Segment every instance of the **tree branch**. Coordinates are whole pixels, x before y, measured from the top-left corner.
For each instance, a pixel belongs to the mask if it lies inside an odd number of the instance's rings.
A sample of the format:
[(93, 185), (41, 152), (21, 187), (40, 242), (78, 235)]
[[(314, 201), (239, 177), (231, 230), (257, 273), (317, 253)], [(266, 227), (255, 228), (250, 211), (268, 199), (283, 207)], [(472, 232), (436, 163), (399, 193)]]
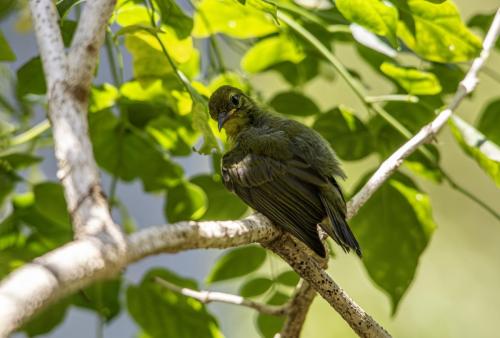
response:
[(289, 308), (288, 303), (278, 306), (265, 304), (253, 301), (240, 296), (231, 294), (204, 290), (200, 291), (182, 287), (176, 285), (158, 277), (154, 279), (159, 285), (188, 297), (196, 299), (205, 304), (213, 302), (219, 302), (229, 304), (238, 305), (254, 309), (261, 313), (276, 316), (282, 316), (286, 314)]
[(305, 281), (302, 279), (298, 287), (289, 304), (286, 320), (279, 335), (280, 338), (297, 338), (299, 337), (309, 309), (316, 295), (316, 291)]
[[(389, 337), (388, 333), (356, 304), (331, 278), (309, 254), (302, 244), (294, 241), (290, 236), (273, 227), (265, 217), (257, 214), (240, 221), (212, 222), (185, 222), (142, 230), (129, 236), (127, 250), (118, 250), (123, 235), (111, 220), (105, 199), (101, 196), (99, 178), (88, 137), (85, 117), (86, 109), (77, 90), (69, 85), (62, 73), (66, 69), (64, 55), (55, 53), (61, 50), (60, 34), (57, 30), (57, 20), (52, 0), (31, 0), (31, 5), (49, 90), (49, 114), (53, 125), (56, 154), (60, 167), (58, 174), (63, 183), (67, 200), (79, 239), (46, 254), (23, 266), (4, 279), (0, 285), (0, 336), (5, 336), (12, 332), (30, 319), (43, 308), (64, 296), (95, 281), (115, 275), (125, 266), (144, 257), (161, 252), (173, 252), (197, 248), (224, 248), (258, 242), (277, 253), (316, 291), (335, 308), (356, 332), (363, 337)], [(440, 130), (460, 101), (473, 90), (477, 82), (477, 73), (483, 64), (500, 31), (500, 11), (496, 16), (484, 42), (482, 54), (475, 61), (448, 108), (384, 162), (374, 175), (348, 205), (348, 214), (351, 218), (381, 184), (394, 172), (404, 159)], [(94, 4), (91, 8), (103, 8)], [(79, 25), (79, 30), (87, 28)], [(96, 17), (103, 14), (95, 12)]]

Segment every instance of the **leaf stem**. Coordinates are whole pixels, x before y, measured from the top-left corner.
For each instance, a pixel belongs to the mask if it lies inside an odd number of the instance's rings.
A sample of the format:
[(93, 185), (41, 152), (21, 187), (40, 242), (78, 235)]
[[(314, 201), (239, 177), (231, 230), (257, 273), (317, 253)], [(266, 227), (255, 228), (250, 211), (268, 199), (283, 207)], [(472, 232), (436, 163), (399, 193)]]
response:
[(39, 136), (49, 129), (50, 129), (50, 125), (49, 120), (45, 119), (28, 130), (20, 134), (13, 137), (10, 143), (11, 146), (15, 146), (23, 144), (32, 140)]
[(122, 78), (115, 61), (115, 56), (113, 50), (113, 43), (109, 30), (106, 32), (105, 43), (106, 51), (109, 64), (114, 84), (118, 87), (122, 82)]

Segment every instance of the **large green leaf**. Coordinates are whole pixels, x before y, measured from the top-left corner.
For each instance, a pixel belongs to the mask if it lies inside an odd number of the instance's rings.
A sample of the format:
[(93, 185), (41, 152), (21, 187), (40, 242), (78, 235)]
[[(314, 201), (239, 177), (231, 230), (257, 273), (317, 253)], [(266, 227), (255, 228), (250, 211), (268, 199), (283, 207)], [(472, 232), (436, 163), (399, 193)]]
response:
[[(492, 23), (496, 13), (496, 9), (492, 13), (486, 14), (477, 14), (470, 18), (468, 22), (468, 26), (473, 27), (479, 28), (485, 36)], [(497, 39), (495, 47), (500, 50), (500, 39)]]
[[(371, 278), (379, 286), (390, 296), (392, 303), (392, 311), (394, 314), (402, 297), (414, 279), (420, 256), (426, 247), (436, 226), (433, 220), (429, 197), (424, 193), (407, 177), (397, 173), (391, 177), (367, 202), (351, 221), (352, 228), (358, 239), (363, 250), (363, 262)], [(363, 181), (367, 181), (368, 175)]]
[(481, 114), (477, 127), (478, 130), (483, 133), (486, 138), (500, 146), (500, 98), (489, 103), (488, 105)]
[(332, 147), (341, 158), (345, 160), (358, 160), (368, 155), (374, 150), (373, 145), (373, 139), (370, 131), (361, 120), (354, 115), (348, 108), (341, 106), (318, 116), (313, 126), (313, 128), (317, 131), (330, 143)]
[(202, 188), (207, 196), (207, 203), (208, 203), (206, 211), (201, 218), (203, 220), (232, 220), (240, 218), (249, 208), (235, 195), (229, 192), (224, 186), (219, 175), (202, 175), (196, 176), (191, 179), (191, 182)]
[(192, 146), (196, 141), (197, 135), (192, 128), (190, 123), (186, 123), (181, 118), (174, 118), (163, 115), (152, 120), (146, 125), (146, 130), (156, 141), (159, 144), (165, 149), (175, 156), (186, 156), (191, 154), (192, 150)]
[(135, 321), (150, 338), (174, 337), (178, 338), (207, 337), (223, 338), (215, 318), (208, 312), (203, 304), (198, 301), (165, 288), (155, 282), (154, 278), (161, 278), (182, 287), (197, 289), (196, 281), (184, 278), (164, 269), (153, 269), (146, 274), (139, 285), (130, 285), (127, 290), (127, 307), (130, 314)]
[[(285, 317), (274, 316), (259, 314), (257, 317), (257, 326), (262, 337), (267, 338), (273, 338), (278, 333), (279, 333), (285, 321)], [(270, 298), (266, 303), (270, 305), (281, 305), (285, 303), (289, 298), (284, 293), (277, 291)]]
[(267, 10), (263, 10), (258, 5), (259, 1), (253, 2), (250, 1), (245, 5), (233, 0), (202, 0), (198, 6), (194, 18), (193, 36), (197, 38), (202, 38), (213, 34), (222, 33), (226, 34), (235, 38), (240, 38), (244, 39), (248, 38), (265, 36), (278, 30), (276, 23), (274, 22), (273, 15)]
[(198, 186), (187, 181), (185, 181), (167, 190), (168, 191), (165, 208), (166, 219), (172, 223), (185, 220), (197, 220), (202, 217), (207, 209), (207, 197), (202, 189)]
[(116, 175), (124, 181), (130, 181), (137, 178), (142, 180), (144, 187), (147, 191), (160, 190), (173, 186), (179, 182), (183, 173), (182, 168), (170, 160), (147, 135), (139, 130), (120, 121), (109, 110), (105, 110), (89, 115), (89, 129), (95, 156), (98, 163), (101, 167), (110, 173)]
[(290, 271), (286, 271), (282, 273), (276, 277), (276, 282), (285, 285), (293, 287), (295, 287), (301, 278), (299, 276), (295, 271), (291, 270)]
[(66, 228), (70, 226), (70, 218), (67, 209), (66, 203), (62, 186), (59, 183), (45, 182), (36, 185), (33, 189), (37, 209), (40, 214), (52, 220), (56, 223), (60, 225), (61, 228)]
[(463, 150), (476, 161), (481, 168), (493, 179), (498, 188), (500, 185), (500, 147), (489, 140), (481, 133), (457, 116), (453, 116), (450, 124), (453, 134)]
[(439, 80), (433, 73), (427, 72), (412, 68), (401, 67), (391, 63), (384, 62), (380, 67), (381, 71), (388, 76), (393, 79), (407, 92), (414, 95), (432, 95), (439, 94), (442, 89)]
[(400, 11), (400, 21), (398, 27), (398, 35), (405, 43), (409, 47), (420, 56), (430, 61), (443, 62), (461, 62), (470, 60), (475, 57), (479, 53), (481, 46), (481, 42), (479, 38), (468, 30), (462, 21), (459, 13), (454, 3), (450, 0), (437, 4), (432, 3), (424, 0), (393, 0)]
[(335, 3), (339, 11), (350, 21), (358, 24), (366, 28), (376, 34), (387, 37), (393, 46), (397, 46), (397, 37), (396, 37), (398, 17), (398, 12), (396, 8), (380, 0), (336, 0)]
[(281, 34), (279, 35), (264, 39), (253, 45), (246, 53), (241, 60), (241, 65), (242, 69), (249, 73), (256, 73), (261, 72), (277, 64), (284, 62), (290, 62), (296, 64), (304, 60), (305, 56), (304, 52), (298, 43), (285, 34)]
[(286, 92), (282, 92), (277, 94), (271, 99), (270, 104), (277, 112), (287, 115), (306, 116), (311, 115), (315, 115), (319, 113), (319, 108), (313, 100), (299, 92), (291, 91)]
[(107, 281), (98, 282), (82, 290), (73, 296), (73, 305), (94, 311), (104, 318), (108, 323), (119, 314), (121, 307), (120, 300), (121, 280), (120, 278)]
[(179, 38), (183, 39), (189, 36), (193, 27), (193, 19), (184, 13), (174, 0), (155, 0), (160, 10), (161, 15), (161, 19), (164, 24), (173, 28)]
[(264, 262), (266, 258), (266, 250), (258, 246), (252, 245), (227, 251), (223, 256), (218, 259), (206, 279), (207, 283), (210, 283), (222, 281), (239, 277), (246, 275), (258, 269)]
[(0, 61), (14, 61), (16, 60), (16, 56), (9, 45), (9, 44), (2, 32), (1, 30), (0, 33)]

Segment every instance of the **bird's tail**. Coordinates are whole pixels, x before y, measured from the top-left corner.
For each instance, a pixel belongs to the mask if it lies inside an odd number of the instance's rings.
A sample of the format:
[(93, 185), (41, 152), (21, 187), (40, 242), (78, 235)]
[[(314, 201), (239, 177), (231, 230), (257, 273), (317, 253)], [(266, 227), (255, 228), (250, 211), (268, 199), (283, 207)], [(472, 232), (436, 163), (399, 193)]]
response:
[(349, 252), (352, 248), (360, 258), (362, 255), (360, 246), (346, 221), (346, 204), (339, 186), (335, 182), (334, 186), (327, 190), (321, 192), (320, 195), (321, 200), (326, 210), (329, 221), (323, 221), (320, 225), (324, 231), (340, 245), (344, 251)]

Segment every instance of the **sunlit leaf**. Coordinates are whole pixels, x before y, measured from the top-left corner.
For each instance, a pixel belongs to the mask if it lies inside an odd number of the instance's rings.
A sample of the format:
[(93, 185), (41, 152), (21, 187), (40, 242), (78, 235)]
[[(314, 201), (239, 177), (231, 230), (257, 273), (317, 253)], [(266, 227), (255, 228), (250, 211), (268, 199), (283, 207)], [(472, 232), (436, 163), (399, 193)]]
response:
[(397, 29), (398, 13), (396, 8), (381, 0), (336, 0), (335, 3), (342, 15), (350, 21), (358, 24), (362, 26), (376, 34), (387, 37), (393, 46), (397, 46), (397, 40), (396, 33)]
[(235, 38), (240, 38), (244, 39), (248, 38), (264, 36), (277, 31), (277, 25), (274, 21), (273, 16), (259, 8), (253, 5), (251, 1), (244, 5), (234, 0), (204, 0), (199, 3), (194, 18), (193, 36), (197, 38), (202, 38), (213, 34), (222, 33), (226, 34)]
[(437, 4), (432, 3), (424, 0), (395, 0), (400, 11), (400, 15), (401, 19), (398, 26), (398, 35), (405, 43), (409, 47), (420, 56), (430, 61), (443, 62), (461, 62), (470, 60), (479, 54), (481, 43), (480, 39), (469, 31), (462, 21), (459, 13), (454, 3), (450, 0)]
[(200, 99), (196, 99), (193, 104), (192, 113), (193, 128), (198, 131), (201, 132), (204, 138), (203, 145), (197, 151), (203, 154), (208, 154), (214, 149), (218, 150), (218, 144), (211, 127), (209, 123), (210, 115), (209, 117), (207, 106)]
[(486, 138), (485, 136), (457, 116), (453, 116), (450, 124), (453, 134), (463, 150), (476, 161), (479, 166), (490, 176), (498, 187), (500, 187), (500, 147)]
[(240, 277), (248, 274), (258, 269), (264, 262), (266, 258), (266, 251), (259, 246), (251, 245), (230, 250), (220, 257), (212, 268), (206, 279), (206, 283), (212, 283)]
[(189, 36), (193, 27), (193, 19), (184, 13), (174, 0), (155, 0), (155, 2), (158, 6), (160, 10), (161, 18), (162, 22), (166, 25), (172, 27), (176, 33), (178, 38), (183, 39)]
[[(389, 295), (392, 303), (392, 312), (395, 313), (401, 299), (414, 279), (420, 256), (426, 247), (436, 226), (433, 220), (429, 197), (424, 193), (407, 177), (401, 174), (396, 174), (383, 184), (358, 212), (351, 221), (352, 228), (363, 249), (363, 262), (372, 280)], [(378, 226), (373, 226), (375, 219)], [(368, 175), (363, 182), (369, 177)]]
[(96, 112), (108, 108), (112, 107), (115, 103), (119, 96), (119, 92), (118, 92), (117, 88), (112, 85), (107, 83), (104, 83), (98, 86), (93, 86), (91, 89), (89, 111), (92, 112)]
[(382, 72), (394, 80), (404, 89), (410, 94), (417, 95), (432, 95), (439, 94), (442, 88), (438, 79), (433, 73), (423, 71), (413, 68), (409, 68), (401, 67), (391, 63), (384, 62), (380, 68)]
[(305, 58), (305, 54), (299, 45), (284, 33), (279, 35), (265, 39), (257, 43), (250, 48), (243, 57), (241, 61), (241, 66), (247, 73), (257, 73), (265, 70), (272, 66), (286, 61), (294, 63), (299, 63)]

